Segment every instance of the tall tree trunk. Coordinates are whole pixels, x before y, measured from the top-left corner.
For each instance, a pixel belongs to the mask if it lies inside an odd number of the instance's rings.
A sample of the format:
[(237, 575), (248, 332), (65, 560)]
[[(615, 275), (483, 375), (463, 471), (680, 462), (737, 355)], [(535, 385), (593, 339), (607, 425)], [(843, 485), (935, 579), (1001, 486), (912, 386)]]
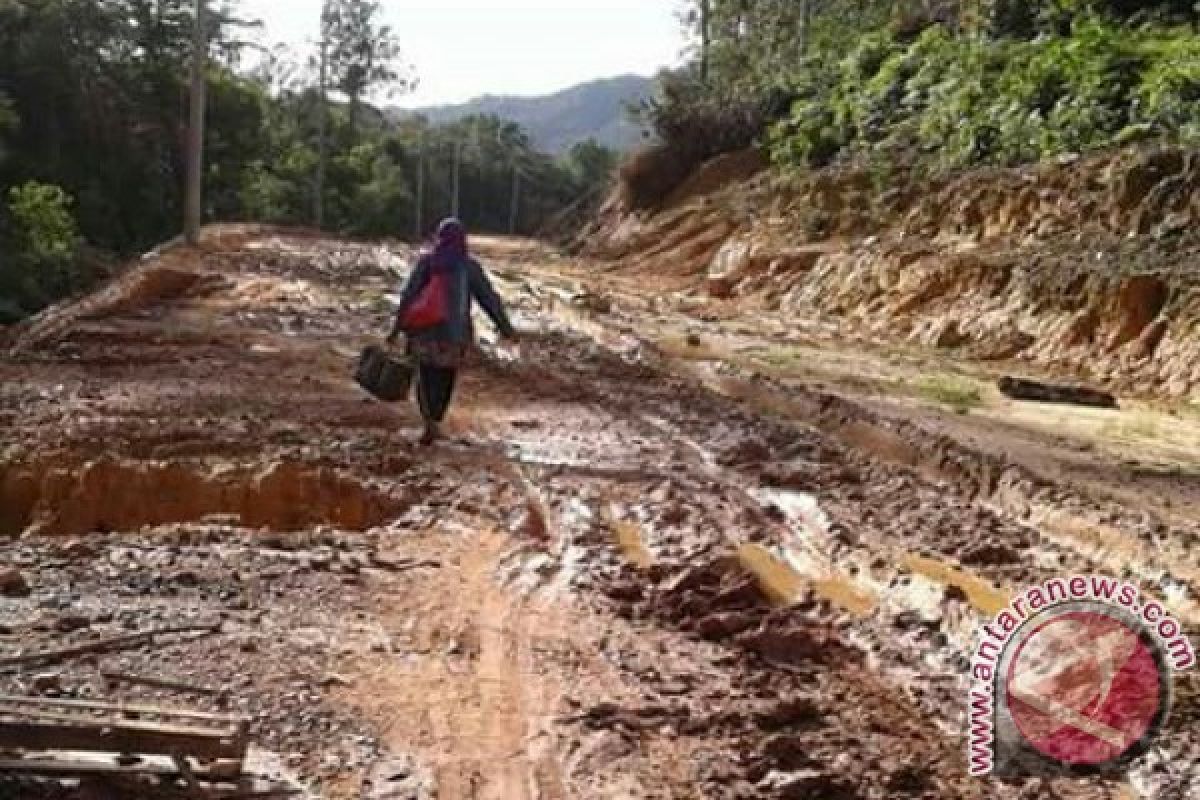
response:
[(184, 234), (187, 242), (194, 245), (199, 241), (202, 218), (202, 189), (204, 128), (206, 97), (205, 70), (207, 51), (207, 43), (205, 11), (205, 0), (196, 0), (195, 21), (191, 70), (185, 202)]
[(455, 146), (452, 179), (452, 207), (451, 216), (458, 218), (460, 214), (461, 184), (461, 169), (464, 146), (462, 142), (456, 142)]
[(709, 79), (711, 60), (711, 0), (700, 0), (701, 57), (700, 69), (702, 82), (707, 83)]
[(420, 138), (417, 168), (416, 195), (414, 237), (417, 242), (423, 238), (424, 230), (425, 186), (426, 170), (425, 160), (426, 156), (425, 147), (425, 135), (422, 131)]
[(318, 160), (315, 184), (314, 211), (314, 221), (316, 229), (321, 230), (324, 224), (324, 200), (328, 151), (329, 110), (327, 88), (328, 56), (328, 43), (323, 34), (320, 46), (318, 130)]
[(520, 200), (520, 181), (521, 175), (518, 166), (514, 158), (512, 165), (512, 184), (510, 200), (509, 235), (516, 235), (519, 218)]

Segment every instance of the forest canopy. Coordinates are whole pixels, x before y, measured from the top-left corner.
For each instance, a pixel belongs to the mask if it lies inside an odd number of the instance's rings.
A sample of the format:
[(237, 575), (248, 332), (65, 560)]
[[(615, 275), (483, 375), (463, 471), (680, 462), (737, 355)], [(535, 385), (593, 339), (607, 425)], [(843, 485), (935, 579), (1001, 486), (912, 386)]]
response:
[[(457, 210), (472, 229), (532, 232), (551, 214), (606, 186), (616, 155), (589, 142), (557, 160), (536, 150), (523, 130), (498, 118), (477, 116), (444, 126), (430, 126), (419, 115), (393, 119), (370, 102), (404, 93), (416, 76), (403, 59), (402, 39), (381, 22), (380, 3), (366, 0), (326, 0), (318, 39), (307, 52), (250, 45), (256, 22), (240, 18), (237, 2), (208, 0), (208, 106), (204, 177), (206, 221), (230, 220), (319, 226), (334, 233), (359, 236), (418, 237), (455, 208), (454, 173), (458, 176)], [(95, 281), (110, 260), (147, 249), (176, 235), (181, 228), (188, 101), (195, 0), (0, 0), (0, 322), (19, 318)], [(424, 204), (417, 209), (418, 184), (423, 187)], [(514, 205), (514, 173), (521, 183)]]

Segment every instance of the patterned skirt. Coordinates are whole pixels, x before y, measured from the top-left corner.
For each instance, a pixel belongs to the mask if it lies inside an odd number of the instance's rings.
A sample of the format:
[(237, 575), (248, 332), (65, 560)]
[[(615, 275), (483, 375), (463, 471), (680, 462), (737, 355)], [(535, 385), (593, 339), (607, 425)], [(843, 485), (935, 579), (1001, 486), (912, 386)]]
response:
[(442, 340), (435, 340), (409, 339), (407, 346), (407, 352), (420, 364), (446, 369), (458, 369), (467, 364), (472, 350), (471, 344), (466, 342), (453, 342)]

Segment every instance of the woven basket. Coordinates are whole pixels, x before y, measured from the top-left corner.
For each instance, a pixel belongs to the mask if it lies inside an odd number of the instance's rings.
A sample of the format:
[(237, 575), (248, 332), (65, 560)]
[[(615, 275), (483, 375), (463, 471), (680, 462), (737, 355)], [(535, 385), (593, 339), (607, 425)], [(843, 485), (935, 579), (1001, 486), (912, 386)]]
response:
[(413, 367), (405, 357), (393, 355), (380, 346), (369, 346), (362, 351), (355, 374), (355, 380), (361, 387), (380, 400), (387, 402), (398, 402), (407, 398), (413, 380)]

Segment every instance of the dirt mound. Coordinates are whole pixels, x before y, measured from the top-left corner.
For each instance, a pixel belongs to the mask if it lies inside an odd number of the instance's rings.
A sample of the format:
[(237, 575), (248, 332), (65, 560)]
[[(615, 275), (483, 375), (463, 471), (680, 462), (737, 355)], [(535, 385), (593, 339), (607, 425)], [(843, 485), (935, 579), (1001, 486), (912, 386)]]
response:
[(20, 353), (36, 348), (39, 344), (57, 339), (81, 320), (94, 319), (146, 309), (183, 296), (203, 283), (216, 277), (199, 272), (192, 267), (184, 265), (180, 254), (172, 252), (164, 256), (152, 254), (117, 278), (101, 290), (75, 302), (50, 308), (15, 329), (12, 345), (14, 353)]
[(619, 207), (624, 213), (659, 208), (677, 187), (688, 177), (694, 166), (694, 162), (667, 145), (660, 144), (632, 153), (619, 167)]
[(693, 199), (715, 193), (737, 183), (743, 182), (757, 175), (767, 168), (768, 162), (763, 152), (756, 147), (741, 151), (718, 156), (700, 166), (675, 189), (666, 200), (667, 207), (676, 207)]

